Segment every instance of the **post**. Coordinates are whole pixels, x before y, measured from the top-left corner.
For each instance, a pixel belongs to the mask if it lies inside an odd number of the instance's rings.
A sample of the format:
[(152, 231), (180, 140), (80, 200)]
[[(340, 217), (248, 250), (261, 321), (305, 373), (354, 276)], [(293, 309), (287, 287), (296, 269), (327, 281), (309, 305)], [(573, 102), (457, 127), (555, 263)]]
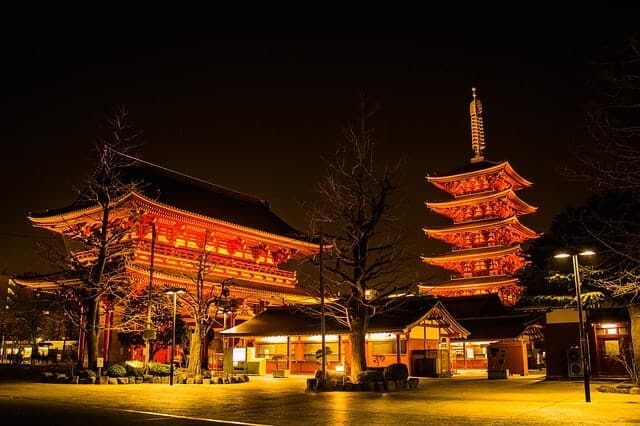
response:
[(172, 295), (173, 299), (173, 305), (172, 328), (172, 343), (171, 348), (170, 371), (170, 386), (173, 386), (174, 376), (174, 368), (175, 350), (176, 328), (176, 311), (177, 297), (177, 293), (175, 290)]
[(151, 241), (151, 246), (150, 261), (148, 291), (146, 328), (144, 332), (145, 348), (145, 356), (144, 367), (145, 373), (148, 373), (151, 353), (151, 340), (155, 340), (156, 336), (155, 329), (153, 329), (152, 316), (152, 300), (151, 296), (153, 285), (154, 263), (154, 258), (156, 238), (156, 231), (155, 220), (151, 225), (151, 230), (152, 234)]
[(584, 384), (585, 402), (590, 402), (591, 400), (590, 396), (589, 377), (589, 369), (587, 361), (588, 354), (584, 352), (586, 347), (587, 347), (586, 338), (583, 320), (583, 315), (581, 299), (581, 284), (579, 274), (578, 254), (571, 254), (573, 266), (574, 279), (577, 302), (577, 306), (579, 318), (580, 349), (582, 357), (583, 376)]
[(319, 229), (319, 239), (320, 237), (319, 246), (320, 251), (319, 254), (319, 269), (320, 305), (321, 313), (320, 311), (321, 323), (321, 370), (321, 383), (324, 384), (326, 377), (326, 362), (325, 339), (325, 316), (324, 295), (325, 297), (323, 274), (323, 238), (322, 231), (323, 230)]

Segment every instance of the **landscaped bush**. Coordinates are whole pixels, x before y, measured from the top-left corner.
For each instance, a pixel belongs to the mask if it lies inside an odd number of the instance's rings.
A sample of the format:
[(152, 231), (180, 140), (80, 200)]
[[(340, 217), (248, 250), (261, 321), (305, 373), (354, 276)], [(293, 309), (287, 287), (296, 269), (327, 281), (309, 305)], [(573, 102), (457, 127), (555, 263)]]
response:
[(408, 368), (405, 364), (401, 363), (396, 363), (388, 366), (384, 369), (383, 374), (385, 380), (401, 381), (405, 381), (409, 378)]
[(124, 364), (114, 364), (109, 367), (106, 372), (106, 375), (110, 377), (125, 377), (127, 374), (127, 370)]
[(144, 373), (144, 363), (141, 361), (137, 361), (131, 360), (133, 361), (127, 361), (125, 362), (126, 370), (126, 374), (127, 376), (131, 376), (142, 377)]
[(382, 382), (383, 380), (383, 375), (381, 371), (377, 370), (367, 370), (359, 373), (358, 376), (358, 383), (362, 384)]
[(79, 372), (79, 377), (84, 379), (89, 378), (96, 378), (96, 373), (92, 370), (88, 369), (84, 369)]
[(168, 364), (164, 364), (156, 362), (150, 362), (149, 365), (149, 372), (154, 376), (156, 376), (165, 377), (170, 375), (170, 365)]

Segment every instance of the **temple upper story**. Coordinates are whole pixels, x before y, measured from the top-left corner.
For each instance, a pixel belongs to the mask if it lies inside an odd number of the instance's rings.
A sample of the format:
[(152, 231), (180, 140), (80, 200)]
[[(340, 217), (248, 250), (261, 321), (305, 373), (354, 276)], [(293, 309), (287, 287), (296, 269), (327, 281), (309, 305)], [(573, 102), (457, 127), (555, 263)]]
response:
[(519, 221), (517, 216), (511, 216), (504, 219), (491, 219), (483, 221), (460, 223), (448, 227), (438, 228), (424, 228), (423, 230), (428, 237), (435, 238), (452, 245), (454, 251), (468, 249), (483, 247), (504, 246), (514, 243), (522, 243), (526, 241), (538, 237), (537, 233), (524, 225)]
[[(208, 266), (207, 274), (220, 279), (234, 278), (248, 282), (264, 283), (282, 288), (292, 288), (297, 284), (296, 273), (278, 267), (291, 258), (307, 256), (317, 252), (318, 245), (277, 216), (265, 201), (140, 160), (136, 159), (121, 173), (124, 181), (143, 182), (131, 191), (112, 201), (109, 222), (111, 232), (125, 231), (119, 242), (131, 249), (127, 262), (140, 268), (149, 268), (153, 246), (154, 268), (175, 274), (188, 274), (196, 272), (204, 255)], [(34, 226), (62, 234), (67, 239), (80, 241), (102, 223), (103, 208), (81, 196), (74, 204), (60, 209), (29, 215), (29, 219)], [(75, 250), (72, 254), (77, 262), (90, 263), (97, 255), (93, 249)]]
[(425, 205), (431, 210), (437, 213), (452, 219), (454, 223), (461, 223), (482, 220), (500, 218), (502, 219), (514, 216), (518, 216), (536, 212), (537, 208), (530, 205), (517, 196), (513, 189), (507, 189), (502, 191), (483, 193), (459, 197), (452, 200), (437, 202), (426, 202)]
[(533, 184), (519, 175), (507, 161), (497, 163), (483, 160), (477, 162), (471, 163), (464, 167), (450, 172), (442, 176), (427, 176), (427, 181), (431, 183), (436, 187), (445, 191), (455, 197), (459, 197), (487, 192), (498, 192), (510, 189), (514, 191), (529, 187)]

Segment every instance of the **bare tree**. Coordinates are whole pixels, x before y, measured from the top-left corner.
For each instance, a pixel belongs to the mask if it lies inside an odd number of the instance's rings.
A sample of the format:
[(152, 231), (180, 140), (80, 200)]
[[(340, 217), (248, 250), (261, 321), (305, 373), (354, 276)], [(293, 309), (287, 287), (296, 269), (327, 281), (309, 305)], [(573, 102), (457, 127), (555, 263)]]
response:
[[(318, 235), (320, 229), (324, 230), (322, 238), (327, 238), (327, 251), (312, 259), (312, 263), (319, 268), (323, 284), (326, 315), (349, 328), (352, 351), (351, 378), (355, 383), (359, 373), (367, 368), (365, 340), (371, 318), (395, 307), (400, 299), (389, 297), (408, 290), (409, 284), (404, 275), (407, 265), (398, 225), (398, 217), (394, 215), (398, 193), (395, 181), (401, 168), (400, 162), (392, 167), (378, 165), (375, 156), (375, 135), (370, 123), (375, 112), (363, 98), (360, 105), (360, 114), (358, 124), (350, 124), (345, 132), (345, 140), (328, 166), (328, 173), (318, 186), (320, 203), (311, 210), (312, 234)], [(307, 289), (319, 298), (320, 288), (315, 287)], [(319, 315), (319, 309), (313, 308), (314, 314)]]
[(86, 334), (86, 350), (89, 368), (95, 368), (98, 351), (99, 320), (104, 301), (115, 303), (122, 298), (131, 296), (128, 277), (124, 270), (125, 261), (131, 252), (125, 241), (131, 227), (139, 218), (139, 212), (128, 210), (122, 215), (124, 197), (143, 183), (125, 178), (124, 171), (132, 161), (131, 157), (124, 155), (135, 148), (140, 135), (129, 122), (127, 110), (122, 106), (107, 121), (107, 135), (99, 139), (96, 145), (97, 159), (95, 168), (86, 181), (74, 206), (79, 209), (88, 208), (93, 213), (87, 213), (86, 221), (70, 223), (62, 232), (67, 249), (64, 253), (48, 250), (48, 258), (63, 270), (63, 275), (75, 278), (73, 284), (66, 280), (59, 280), (58, 286), (69, 307), (68, 312)]
[[(603, 190), (621, 192), (629, 196), (635, 207), (640, 200), (640, 50), (637, 39), (632, 39), (623, 49), (614, 51), (614, 58), (599, 65), (604, 75), (595, 85), (597, 92), (590, 109), (589, 128), (593, 143), (579, 156), (583, 166), (580, 172), (574, 172), (575, 177), (593, 182), (595, 187)], [(626, 302), (630, 318), (633, 347), (635, 378), (640, 377), (640, 270), (640, 241), (636, 206), (629, 215), (629, 209), (623, 209), (617, 218), (591, 219), (597, 226), (586, 226), (587, 231), (594, 240), (617, 258), (617, 262), (610, 263), (605, 270), (596, 271), (591, 276), (592, 284), (606, 290), (609, 294)]]
[(187, 366), (187, 375), (196, 377), (201, 374), (203, 360), (206, 361), (207, 343), (206, 336), (216, 327), (216, 313), (219, 307), (230, 309), (234, 302), (230, 297), (230, 291), (228, 287), (234, 279), (225, 279), (216, 284), (208, 280), (211, 272), (215, 267), (214, 263), (210, 261), (210, 252), (206, 250), (209, 234), (206, 230), (203, 248), (198, 257), (198, 264), (195, 277), (189, 276), (194, 285), (192, 289), (186, 288), (186, 292), (180, 295), (181, 301), (188, 310), (193, 323), (190, 335), (189, 350), (189, 358)]

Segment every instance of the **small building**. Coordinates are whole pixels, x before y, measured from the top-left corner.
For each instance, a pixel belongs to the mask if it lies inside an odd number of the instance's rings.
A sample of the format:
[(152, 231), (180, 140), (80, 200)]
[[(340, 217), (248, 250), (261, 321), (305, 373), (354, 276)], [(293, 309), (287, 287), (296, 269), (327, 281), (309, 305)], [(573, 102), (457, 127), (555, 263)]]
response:
[[(630, 365), (632, 358), (630, 324), (627, 308), (621, 307), (609, 307), (596, 310), (585, 310), (583, 313), (589, 348), (589, 359), (587, 363), (590, 367), (592, 376), (600, 378), (620, 378), (629, 376), (624, 364)], [(546, 313), (545, 338), (545, 353), (548, 378), (583, 378), (583, 370), (582, 358), (579, 346), (579, 319), (577, 309), (573, 308), (553, 308)]]
[[(395, 309), (370, 318), (366, 347), (367, 365), (371, 367), (383, 367), (395, 363), (404, 363), (408, 365), (410, 374), (418, 376), (437, 376), (450, 374), (449, 356), (449, 342), (453, 339), (464, 339), (470, 333), (455, 320), (439, 300), (429, 297), (405, 297)], [(251, 319), (221, 333), (226, 340), (234, 341), (227, 346), (252, 349), (245, 351), (252, 356), (266, 362), (266, 373), (276, 369), (276, 362), (294, 374), (312, 374), (320, 367), (316, 353), (321, 349), (320, 318), (303, 307), (290, 307), (269, 307)], [(343, 369), (349, 371), (351, 352), (348, 328), (328, 315), (325, 319), (325, 344), (331, 350), (326, 352), (328, 370)]]
[(542, 369), (542, 355), (544, 314), (539, 312), (522, 312), (503, 306), (497, 294), (492, 295), (448, 298), (442, 300), (444, 306), (470, 334), (466, 340), (454, 339), (451, 343), (451, 352), (452, 371), (457, 371), (477, 369), (490, 370), (494, 367), (491, 363), (491, 348), (497, 348), (504, 356), (504, 362), (501, 367), (509, 370), (509, 374), (528, 375), (530, 369)]

